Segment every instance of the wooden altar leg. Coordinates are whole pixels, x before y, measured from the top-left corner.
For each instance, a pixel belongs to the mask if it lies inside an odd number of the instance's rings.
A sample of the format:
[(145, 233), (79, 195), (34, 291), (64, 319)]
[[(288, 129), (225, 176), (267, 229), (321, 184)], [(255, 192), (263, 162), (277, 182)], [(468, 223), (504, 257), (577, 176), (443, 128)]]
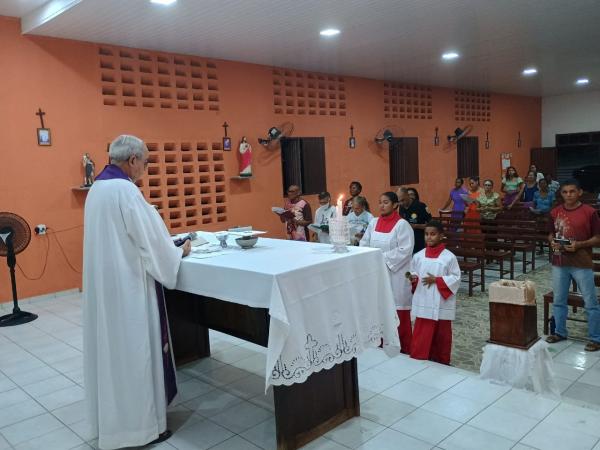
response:
[(276, 420), (277, 446), (278, 450), (292, 450), (297, 449), (351, 418), (360, 415), (359, 393), (357, 369), (357, 361), (354, 357), (352, 360), (336, 365), (332, 368), (312, 374), (304, 383), (274, 387), (275, 414)]

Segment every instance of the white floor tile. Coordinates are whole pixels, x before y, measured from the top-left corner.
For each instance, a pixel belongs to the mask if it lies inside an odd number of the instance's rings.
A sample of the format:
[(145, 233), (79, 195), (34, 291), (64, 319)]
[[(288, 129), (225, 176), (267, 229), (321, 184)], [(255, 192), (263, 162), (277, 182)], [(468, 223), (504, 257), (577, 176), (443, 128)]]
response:
[(63, 424), (57, 419), (49, 413), (40, 415), (0, 429), (0, 431), (9, 443), (14, 446), (38, 437), (57, 429), (63, 428)]
[(409, 378), (409, 380), (425, 385), (439, 389), (444, 390), (448, 389), (465, 379), (464, 376), (449, 371), (446, 367), (442, 368), (434, 366), (431, 366), (417, 373)]
[(30, 399), (30, 396), (24, 391), (20, 388), (16, 387), (14, 388), (0, 393), (0, 410), (7, 408), (14, 404), (23, 402)]
[(26, 401), (12, 405), (6, 408), (0, 408), (0, 429), (6, 426), (18, 423), (19, 422), (42, 414), (47, 411), (42, 407), (33, 399), (28, 399)]
[(422, 408), (429, 411), (463, 423), (468, 421), (484, 409), (487, 405), (481, 402), (477, 402), (472, 400), (454, 395), (447, 392), (444, 392), (437, 397), (424, 404)]
[(16, 384), (23, 387), (36, 382), (41, 382), (61, 374), (49, 366), (45, 365), (43, 366), (24, 373), (17, 375), (14, 380)]
[(493, 404), (494, 407), (500, 408), (508, 411), (515, 412), (521, 415), (537, 420), (541, 420), (549, 414), (552, 410), (558, 406), (560, 402), (528, 391), (517, 389), (513, 389)]
[(534, 448), (520, 443), (518, 443), (510, 450), (538, 450)]
[(249, 399), (248, 401), (254, 404), (274, 413), (274, 400), (273, 387), (269, 387), (266, 394), (262, 393), (256, 396)]
[(448, 450), (507, 450), (512, 448), (516, 442), (470, 426), (464, 425), (439, 444), (437, 447)]
[(309, 443), (301, 448), (301, 450), (346, 450), (349, 448), (331, 440), (324, 437), (319, 438), (314, 440)]
[(36, 400), (49, 411), (83, 400), (85, 397), (85, 393), (82, 387), (77, 385), (75, 385), (36, 398)]
[(12, 450), (12, 448), (11, 446), (5, 438), (0, 434), (0, 450)]
[(562, 403), (555, 409), (544, 419), (543, 423), (564, 427), (576, 431), (594, 436), (600, 439), (600, 427), (597, 425), (600, 424), (600, 412), (594, 411), (590, 409)]
[(10, 379), (4, 375), (0, 373), (0, 393), (11, 390), (17, 387), (17, 385)]
[(80, 421), (73, 424), (69, 425), (69, 428), (85, 441), (88, 442), (94, 439), (97, 439), (97, 435), (94, 433), (92, 433), (91, 426), (86, 419)]
[(376, 393), (380, 393), (400, 382), (403, 378), (402, 375), (385, 373), (380, 371), (375, 368), (368, 369), (359, 374), (358, 378), (359, 388), (365, 388)]
[(51, 412), (56, 417), (63, 423), (66, 425), (71, 425), (80, 421), (86, 417), (86, 407), (85, 400), (82, 400), (56, 409)]
[(210, 450), (261, 450), (261, 449), (247, 440), (244, 439), (240, 436), (234, 436), (230, 438), (213, 447), (210, 448)]
[(417, 409), (402, 419), (392, 425), (391, 428), (426, 442), (430, 444), (435, 445), (439, 443), (462, 425), (462, 423), (458, 422), (422, 409)]
[(221, 388), (238, 380), (248, 376), (248, 372), (232, 366), (230, 365), (223, 365), (223, 366), (211, 371), (202, 373), (196, 376), (198, 379), (202, 381)]
[(366, 401), (361, 403), (361, 416), (372, 421), (384, 426), (388, 427), (392, 424), (413, 411), (415, 406), (380, 395), (378, 395)]
[(563, 399), (574, 399), (583, 402), (589, 403), (600, 407), (600, 387), (582, 382), (578, 381), (572, 384), (563, 394)]
[(244, 403), (237, 404), (210, 418), (214, 422), (224, 427), (237, 434), (239, 434), (248, 429), (273, 417), (272, 413), (248, 402), (242, 402)]
[(275, 419), (273, 418), (265, 421), (245, 431), (240, 434), (243, 438), (251, 442), (264, 450), (277, 450)]
[(186, 373), (192, 376), (196, 376), (203, 373), (209, 372), (224, 366), (225, 364), (212, 358), (203, 358), (199, 360), (192, 363), (187, 364), (179, 368), (182, 372)]
[(245, 377), (231, 383), (226, 386), (226, 390), (234, 395), (247, 400), (248, 399), (255, 397), (259, 395), (264, 395), (265, 389), (265, 379), (256, 375), (247, 373), (249, 374)]
[(514, 441), (518, 441), (526, 434), (537, 425), (539, 421), (507, 410), (491, 406), (484, 410), (469, 421), (469, 425), (474, 427), (506, 438)]
[(235, 346), (219, 352), (213, 353), (211, 357), (226, 364), (231, 364), (231, 363), (257, 355), (259, 353), (237, 346)]
[(555, 361), (554, 362), (553, 368), (556, 376), (573, 381), (575, 381), (581, 377), (585, 372), (585, 368), (581, 366), (575, 365), (571, 365)]
[(443, 390), (419, 384), (409, 380), (405, 380), (386, 390), (380, 394), (416, 406), (421, 406), (427, 402), (441, 394)]
[(67, 428), (63, 427), (43, 435), (31, 440), (25, 442), (16, 446), (14, 450), (66, 450), (84, 444), (80, 437)]
[(359, 447), (362, 450), (395, 450), (400, 449), (423, 450), (428, 450), (432, 448), (432, 446), (425, 442), (414, 438), (403, 433), (388, 428), (383, 431)]
[(590, 450), (597, 442), (598, 438), (570, 428), (568, 425), (564, 426), (542, 422), (538, 425), (523, 438), (521, 443), (540, 449), (580, 450)]
[(205, 394), (197, 397), (187, 402), (183, 403), (183, 406), (200, 415), (207, 418), (213, 417), (217, 414), (230, 408), (238, 404), (242, 403), (242, 399), (220, 389), (215, 389)]
[(34, 397), (38, 397), (69, 387), (74, 386), (73, 382), (64, 376), (59, 374), (27, 385), (22, 388), (25, 391), (30, 395)]
[(175, 432), (168, 442), (171, 445), (180, 450), (201, 450), (210, 448), (220, 443), (233, 436), (231, 432), (223, 428), (208, 420), (204, 419), (187, 426), (181, 428)]
[(577, 381), (591, 385), (595, 386), (600, 387), (600, 363), (597, 363), (592, 367), (585, 371), (585, 372)]
[(492, 403), (510, 391), (510, 387), (502, 385), (500, 385), (488, 380), (483, 380), (476, 378), (467, 378), (448, 390), (449, 394), (450, 393), (479, 402), (486, 403)]
[(393, 358), (387, 360), (375, 366), (378, 371), (391, 375), (395, 375), (398, 379), (405, 379), (414, 375), (430, 366), (431, 363), (413, 359), (405, 355), (401, 354)]
[(555, 381), (560, 392), (563, 393), (574, 383), (573, 381), (569, 380), (559, 377), (555, 377)]
[(52, 363), (51, 367), (60, 372), (63, 373), (71, 372), (75, 370), (83, 370), (83, 358), (81, 354), (61, 360)]
[(2, 372), (7, 376), (12, 379), (18, 379), (20, 375), (35, 369), (46, 366), (44, 362), (30, 355), (27, 359), (1, 368)]
[(357, 448), (361, 445), (381, 432), (386, 428), (374, 422), (361, 417), (356, 417), (347, 421), (325, 434), (326, 437), (350, 448)]
[(235, 362), (231, 363), (232, 366), (239, 368), (248, 372), (264, 378), (266, 373), (266, 355), (261, 353), (257, 353), (249, 358), (245, 358)]
[(203, 395), (213, 390), (215, 388), (208, 384), (203, 382), (196, 379), (191, 379), (187, 381), (178, 384), (178, 393), (174, 401), (174, 404), (181, 404), (201, 395)]
[(600, 358), (600, 355), (594, 353), (586, 352), (576, 344), (574, 344), (557, 355), (554, 361), (566, 364), (573, 366), (578, 366), (588, 368), (596, 364)]
[(391, 359), (385, 354), (385, 353), (382, 349), (376, 348), (369, 348), (362, 353), (357, 357), (358, 371), (359, 373), (367, 369), (371, 368)]

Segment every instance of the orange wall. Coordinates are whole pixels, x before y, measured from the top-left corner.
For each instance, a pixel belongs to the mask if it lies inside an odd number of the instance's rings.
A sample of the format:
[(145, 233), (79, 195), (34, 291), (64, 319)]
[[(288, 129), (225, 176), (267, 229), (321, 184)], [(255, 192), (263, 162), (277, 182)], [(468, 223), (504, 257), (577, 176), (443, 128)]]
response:
[[(242, 135), (247, 135), (254, 149), (253, 179), (244, 181), (228, 180), (238, 171), (236, 151), (225, 153), (228, 222), (206, 228), (210, 230), (241, 224), (252, 224), (255, 228), (269, 230), (270, 236), (283, 237), (283, 229), (277, 217), (270, 212), (270, 206), (281, 204), (281, 161), (277, 151), (268, 151), (257, 144), (256, 138), (264, 135), (270, 126), (289, 120), (295, 124), (294, 136), (324, 136), (326, 141), (327, 187), (334, 195), (346, 191), (350, 180), (360, 180), (371, 203), (376, 204), (379, 193), (389, 189), (387, 148), (378, 148), (371, 140), (382, 125), (392, 124), (402, 128), (405, 136), (419, 136), (420, 181), (418, 187), (422, 198), (434, 211), (444, 203), (456, 174), (456, 148), (444, 146), (444, 137), (461, 124), (454, 120), (454, 94), (452, 89), (433, 88), (433, 120), (392, 120), (383, 118), (383, 81), (346, 77), (347, 117), (282, 116), (273, 113), (272, 75), (270, 67), (218, 60), (220, 112), (164, 110), (104, 106), (101, 95), (97, 45), (84, 42), (21, 35), (19, 20), (0, 17), (0, 59), (3, 63), (0, 73), (0, 123), (5, 124), (0, 139), (0, 210), (14, 212), (24, 217), (32, 227), (42, 222), (53, 230), (62, 230), (82, 225), (85, 194), (70, 191), (82, 181), (81, 155), (88, 151), (100, 169), (106, 160), (106, 143), (120, 133), (135, 134), (147, 141), (221, 141), (223, 121), (228, 121), (235, 151)], [(492, 122), (474, 125), (472, 134), (480, 137), (480, 171), (482, 177), (499, 178), (500, 152), (513, 152), (513, 165), (523, 172), (529, 161), (529, 148), (540, 146), (541, 124), (540, 98), (492, 94)], [(18, 256), (18, 262), (29, 277), (41, 274), (48, 242), (50, 246), (46, 272), (39, 281), (29, 281), (17, 272), (20, 298), (81, 286), (81, 276), (68, 266), (54, 237), (59, 240), (71, 264), (80, 271), (82, 258), (82, 228), (76, 228), (44, 237), (33, 236), (28, 249)], [(45, 125), (52, 130), (53, 146), (38, 147), (35, 134), (40, 119), (34, 114), (39, 106), (46, 112)], [(10, 300), (8, 269), (0, 267), (0, 301)], [(351, 123), (355, 128), (358, 148), (349, 151), (347, 143)], [(434, 128), (439, 127), (442, 145), (433, 147)], [(490, 133), (491, 149), (484, 150), (485, 131)], [(523, 147), (516, 149), (517, 133), (520, 129)], [(312, 195), (309, 199), (316, 209), (316, 198)]]

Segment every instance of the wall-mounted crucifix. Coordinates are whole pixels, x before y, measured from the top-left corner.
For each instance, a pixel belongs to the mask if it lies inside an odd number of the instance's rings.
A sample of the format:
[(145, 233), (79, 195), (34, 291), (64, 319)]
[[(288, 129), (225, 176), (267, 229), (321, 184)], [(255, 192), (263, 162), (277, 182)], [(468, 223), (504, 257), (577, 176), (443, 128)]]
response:
[(229, 126), (226, 121), (222, 126), (223, 126), (224, 130), (223, 145), (223, 150), (226, 151), (231, 151), (231, 139), (232, 138), (228, 137), (227, 130)]
[(42, 109), (38, 107), (38, 111), (34, 114), (40, 117), (41, 128), (37, 128), (37, 135), (38, 145), (43, 146), (51, 146), (51, 138), (50, 129), (44, 127), (44, 121), (44, 117), (43, 117), (46, 113), (42, 111)]

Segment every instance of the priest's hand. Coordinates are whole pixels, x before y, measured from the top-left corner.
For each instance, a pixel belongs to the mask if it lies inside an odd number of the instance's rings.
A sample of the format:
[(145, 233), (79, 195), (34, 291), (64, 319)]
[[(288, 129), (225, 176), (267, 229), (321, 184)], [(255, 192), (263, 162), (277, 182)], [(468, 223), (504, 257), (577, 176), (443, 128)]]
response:
[(181, 248), (183, 249), (183, 253), (182, 257), (185, 257), (189, 255), (191, 251), (191, 241), (188, 239), (182, 246)]
[(423, 278), (422, 282), (424, 286), (428, 287), (436, 283), (436, 277), (433, 275), (429, 273), (427, 273), (428, 276)]

